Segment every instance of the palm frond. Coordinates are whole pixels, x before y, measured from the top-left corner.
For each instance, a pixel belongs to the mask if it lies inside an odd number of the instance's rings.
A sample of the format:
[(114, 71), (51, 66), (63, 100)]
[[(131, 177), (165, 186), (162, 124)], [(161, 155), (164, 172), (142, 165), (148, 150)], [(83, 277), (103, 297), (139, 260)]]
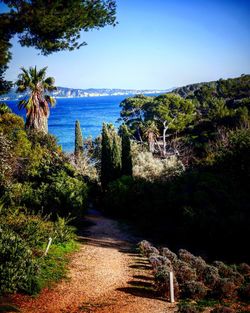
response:
[(45, 95), (45, 100), (52, 106), (50, 107), (54, 107), (56, 103), (56, 99), (48, 95)]
[(18, 109), (20, 110), (24, 108), (26, 109), (27, 107), (28, 100), (26, 99), (22, 99), (24, 100), (19, 101), (18, 105)]
[(42, 80), (40, 81), (44, 80), (46, 74), (47, 68), (48, 67), (46, 67), (42, 68), (42, 69), (38, 71), (37, 76), (39, 79), (40, 80)]

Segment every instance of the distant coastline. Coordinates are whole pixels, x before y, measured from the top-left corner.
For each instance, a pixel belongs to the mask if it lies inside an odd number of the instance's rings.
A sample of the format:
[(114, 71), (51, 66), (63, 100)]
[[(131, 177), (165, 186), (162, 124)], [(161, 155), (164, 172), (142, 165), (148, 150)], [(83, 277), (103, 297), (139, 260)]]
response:
[[(97, 89), (93, 88), (87, 89), (79, 89), (63, 87), (57, 87), (57, 90), (51, 93), (52, 96), (56, 98), (84, 98), (93, 97), (116, 96), (130, 96), (140, 94), (159, 94), (169, 92), (175, 88), (171, 88), (164, 90), (154, 90), (156, 89), (149, 90), (143, 89), (145, 90), (121, 89)], [(0, 101), (15, 100), (25, 97), (28, 93), (19, 94), (15, 92), (15, 88), (12, 88), (10, 92), (0, 97)]]

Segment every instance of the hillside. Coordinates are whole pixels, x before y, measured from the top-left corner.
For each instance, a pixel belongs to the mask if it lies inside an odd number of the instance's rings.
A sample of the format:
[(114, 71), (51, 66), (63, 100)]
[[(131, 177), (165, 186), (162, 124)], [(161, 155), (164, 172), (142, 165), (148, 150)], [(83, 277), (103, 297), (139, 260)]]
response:
[[(155, 94), (167, 92), (173, 90), (172, 89), (160, 90), (151, 89), (153, 90), (122, 89), (116, 89), (98, 88), (80, 89), (64, 87), (57, 87), (57, 90), (51, 92), (51, 95), (58, 98), (61, 97), (66, 98), (87, 97), (110, 96), (126, 95), (145, 94)], [(27, 95), (27, 93), (21, 93), (23, 94), (17, 93), (15, 92), (16, 88), (12, 88), (10, 92), (0, 97), (0, 100), (14, 100), (20, 98), (21, 98)]]
[(243, 74), (241, 76), (236, 78), (232, 78), (225, 80), (221, 79), (216, 81), (204, 82), (197, 83), (191, 84), (184, 86), (176, 88), (171, 92), (173, 92), (180, 95), (180, 96), (184, 97), (184, 98), (193, 96), (197, 90), (198, 90), (205, 87), (208, 88), (216, 89), (219, 87), (220, 83), (224, 81), (224, 82), (227, 81), (227, 83), (235, 86), (243, 83), (241, 82), (244, 81), (249, 85), (250, 75), (246, 74), (247, 75)]

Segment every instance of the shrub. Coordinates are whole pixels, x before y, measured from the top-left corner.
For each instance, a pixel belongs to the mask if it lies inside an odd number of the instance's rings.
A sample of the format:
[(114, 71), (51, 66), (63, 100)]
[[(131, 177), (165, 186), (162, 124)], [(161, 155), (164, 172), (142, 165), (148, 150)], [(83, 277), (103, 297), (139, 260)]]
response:
[(203, 299), (206, 295), (207, 293), (207, 289), (205, 285), (201, 282), (195, 281), (188, 281), (190, 282), (185, 282), (182, 286), (181, 290), (182, 292), (182, 296), (190, 299), (197, 300)]
[(250, 277), (250, 267), (249, 265), (245, 263), (241, 263), (238, 267), (238, 271), (243, 275), (247, 277)]
[(174, 264), (178, 259), (177, 255), (169, 249), (165, 247), (164, 246), (161, 250), (161, 254), (166, 257)]
[(222, 278), (227, 278), (231, 276), (232, 276), (233, 272), (233, 269), (222, 262), (220, 261), (214, 261), (213, 263), (218, 269), (219, 273)]
[(191, 265), (192, 265), (193, 261), (195, 258), (195, 256), (188, 251), (184, 249), (180, 249), (178, 252), (179, 256), (180, 259), (185, 262)]
[(170, 157), (166, 159), (160, 160), (162, 159), (155, 158), (151, 152), (139, 152), (133, 161), (133, 173), (134, 177), (138, 177), (143, 178), (149, 181), (160, 180), (164, 181), (168, 179), (173, 176), (180, 175), (185, 169), (183, 164), (175, 157)]
[(240, 297), (244, 300), (249, 300), (250, 298), (250, 283), (248, 283), (246, 284), (240, 288), (239, 293)]
[(178, 309), (177, 313), (200, 313), (204, 310), (198, 306), (192, 303), (182, 303), (178, 304)]
[(178, 263), (177, 261), (174, 270), (175, 268), (175, 273), (177, 280), (179, 284), (183, 284), (188, 281), (193, 281), (197, 279), (196, 271), (190, 267), (188, 263), (184, 262), (185, 261), (178, 260)]
[(213, 288), (219, 280), (220, 278), (218, 269), (216, 267), (209, 265), (207, 265), (204, 269), (202, 273), (202, 280), (205, 285), (210, 288)]
[(40, 290), (36, 279), (38, 268), (32, 257), (32, 253), (26, 244), (17, 234), (6, 227), (0, 226), (0, 293), (6, 293), (13, 292), (19, 290), (25, 291), (31, 293)]
[(237, 287), (241, 286), (244, 282), (244, 277), (238, 272), (236, 267), (234, 268), (231, 267), (219, 261), (215, 261), (214, 264), (218, 269), (219, 273), (222, 278), (227, 278), (234, 283)]
[(172, 265), (170, 260), (163, 256), (156, 254), (150, 254), (149, 259), (149, 261), (152, 266), (154, 271), (156, 272), (158, 268), (159, 267), (164, 266), (168, 266), (166, 267), (172, 268)]
[(228, 307), (216, 307), (218, 308), (214, 308), (211, 312), (212, 313), (235, 313), (237, 312), (233, 309)]
[(26, 209), (22, 211), (17, 209), (15, 210), (8, 210), (7, 214), (0, 214), (0, 223), (5, 223), (9, 228), (20, 236), (26, 243), (31, 249), (37, 248), (43, 246), (44, 242), (47, 242), (48, 238), (53, 235), (54, 231), (52, 222), (46, 220), (46, 217), (43, 217), (39, 214), (29, 214)]
[(76, 238), (75, 231), (74, 233), (75, 229), (74, 227), (69, 225), (69, 223), (73, 220), (68, 217), (69, 218), (62, 218), (58, 216), (56, 221), (54, 223), (54, 243), (64, 243), (72, 240)]
[(155, 254), (159, 255), (159, 253), (158, 249), (157, 249), (151, 245), (152, 244), (145, 240), (144, 240), (139, 243), (139, 249), (142, 254), (146, 256), (149, 256), (151, 254)]
[(2, 102), (0, 102), (0, 115), (7, 113), (12, 113), (12, 110), (8, 107), (6, 103)]
[(15, 182), (5, 188), (5, 192), (4, 196), (5, 200), (8, 205), (13, 207), (18, 206), (23, 206), (32, 209), (40, 209), (42, 206), (42, 200), (44, 192), (44, 190), (46, 186), (43, 184), (41, 184), (39, 190), (36, 190), (36, 186), (34, 183), (28, 182)]
[(198, 276), (198, 279), (202, 279), (202, 275), (207, 266), (205, 261), (200, 257), (196, 257), (188, 251), (184, 249), (180, 249), (178, 253), (181, 260), (187, 263), (193, 268), (195, 268)]
[(0, 161), (1, 159), (0, 166), (0, 185), (2, 190), (4, 186), (5, 186), (10, 184), (13, 178), (13, 175), (15, 171), (17, 161), (15, 156), (13, 152), (13, 143), (8, 139), (6, 135), (3, 134), (0, 129), (0, 143), (1, 141), (0, 148)]
[(213, 296), (214, 296), (219, 299), (232, 298), (233, 298), (236, 296), (237, 292), (237, 286), (231, 281), (227, 278), (221, 278), (217, 283), (214, 288), (212, 292)]
[[(163, 295), (167, 295), (167, 297), (170, 297), (170, 286), (169, 282), (170, 278), (169, 279), (170, 274), (169, 274), (172, 270), (173, 272), (172, 268), (166, 265), (164, 265), (158, 267), (156, 272), (155, 274), (155, 278), (156, 288), (159, 293)], [(179, 296), (179, 285), (177, 281), (175, 275), (174, 277), (174, 288), (175, 298), (177, 299)]]
[[(65, 171), (61, 170), (61, 171), (48, 177), (48, 179), (50, 182), (47, 187), (43, 199), (44, 207), (55, 216), (57, 215), (63, 216), (67, 216), (70, 214), (75, 217), (82, 217), (86, 204), (88, 188), (86, 184), (81, 180), (77, 178), (68, 176)], [(53, 202), (53, 207), (50, 206)]]

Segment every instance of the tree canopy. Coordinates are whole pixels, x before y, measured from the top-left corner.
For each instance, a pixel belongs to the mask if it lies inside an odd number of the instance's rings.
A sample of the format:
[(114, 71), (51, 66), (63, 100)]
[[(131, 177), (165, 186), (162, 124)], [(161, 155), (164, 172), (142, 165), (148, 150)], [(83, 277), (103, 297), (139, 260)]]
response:
[(194, 118), (194, 106), (192, 101), (184, 99), (177, 95), (173, 94), (164, 94), (166, 95), (161, 95), (157, 97), (150, 103), (146, 106), (145, 110), (145, 114), (146, 120), (153, 120), (160, 121), (160, 123), (167, 122), (168, 128), (178, 132), (183, 130)]
[(92, 29), (98, 29), (108, 25), (116, 25), (116, 2), (112, 0), (68, 0), (70, 1), (60, 0), (53, 1), (47, 0), (20, 0), (16, 1), (10, 0), (3, 0), (2, 2), (8, 6), (10, 12), (0, 13), (0, 92), (3, 93), (10, 85), (3, 79), (3, 75), (7, 68), (7, 64), (11, 58), (10, 50), (11, 46), (10, 40), (14, 35), (18, 35), (19, 42), (21, 46), (34, 47), (39, 50), (45, 55), (62, 50), (76, 50), (87, 43), (80, 41), (80, 31), (88, 31)]

